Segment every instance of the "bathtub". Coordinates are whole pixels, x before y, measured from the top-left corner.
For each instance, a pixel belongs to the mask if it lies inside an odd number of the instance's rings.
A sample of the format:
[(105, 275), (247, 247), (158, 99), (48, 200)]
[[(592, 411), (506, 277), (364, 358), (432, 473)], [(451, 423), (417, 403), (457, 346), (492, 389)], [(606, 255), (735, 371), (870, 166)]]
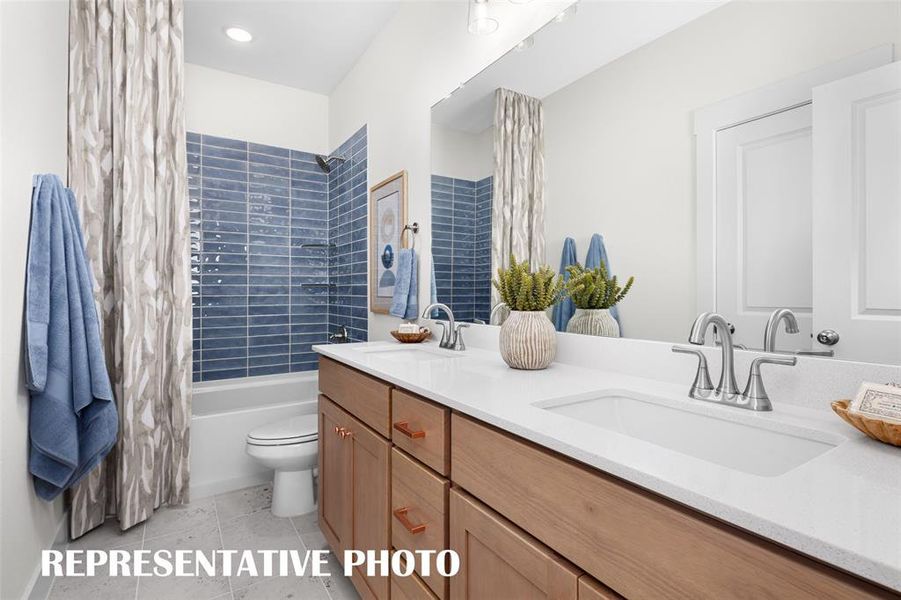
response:
[(317, 413), (318, 373), (314, 371), (296, 374), (254, 377), (234, 380), (194, 383), (193, 412), (191, 426), (191, 498), (195, 499), (272, 481), (273, 472), (262, 467), (245, 454), (245, 436), (251, 430), (262, 425), (298, 415)]

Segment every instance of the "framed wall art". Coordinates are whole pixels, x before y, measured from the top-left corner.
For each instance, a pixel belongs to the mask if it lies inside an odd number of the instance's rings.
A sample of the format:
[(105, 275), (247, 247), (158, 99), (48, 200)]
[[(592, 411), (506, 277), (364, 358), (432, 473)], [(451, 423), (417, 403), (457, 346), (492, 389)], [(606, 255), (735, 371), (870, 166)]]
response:
[(369, 235), (370, 275), (369, 280), (370, 312), (387, 314), (393, 297), (397, 272), (397, 253), (401, 247), (403, 226), (406, 222), (407, 210), (407, 171), (401, 171), (370, 188), (369, 217), (370, 226)]

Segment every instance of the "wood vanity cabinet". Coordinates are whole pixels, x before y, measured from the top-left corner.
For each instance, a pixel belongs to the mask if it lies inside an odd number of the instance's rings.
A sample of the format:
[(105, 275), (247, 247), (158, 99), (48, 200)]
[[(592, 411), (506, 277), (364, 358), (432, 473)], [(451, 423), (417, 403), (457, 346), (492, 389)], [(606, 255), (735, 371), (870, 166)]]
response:
[(449, 547), (459, 553), (462, 570), (448, 581), (440, 577), (370, 578), (357, 569), (351, 579), (362, 597), (383, 600), (511, 600), (550, 598), (557, 600), (618, 600), (622, 598), (808, 598), (812, 599), (898, 597), (888, 591), (556, 453), (331, 360), (320, 359), (319, 518), (323, 534), (340, 561), (344, 550), (442, 550)]
[[(319, 418), (320, 422), (319, 453), (320, 478), (319, 521), (324, 535), (339, 561), (343, 562), (343, 550), (390, 550), (390, 526), (388, 517), (391, 444), (322, 394), (319, 398)], [(366, 576), (365, 570), (356, 567), (351, 579), (362, 597), (385, 599), (389, 597), (389, 577)]]

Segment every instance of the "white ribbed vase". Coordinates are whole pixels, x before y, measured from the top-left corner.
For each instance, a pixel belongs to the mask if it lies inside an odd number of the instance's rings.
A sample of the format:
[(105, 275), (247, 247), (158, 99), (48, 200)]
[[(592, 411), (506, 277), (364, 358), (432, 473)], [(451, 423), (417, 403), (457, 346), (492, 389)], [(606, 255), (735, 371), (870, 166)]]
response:
[(556, 332), (553, 324), (545, 311), (518, 311), (512, 310), (501, 326), (499, 340), (500, 352), (505, 362), (511, 367), (516, 369), (533, 370), (544, 369), (554, 360), (556, 353)]
[(617, 338), (620, 337), (620, 329), (617, 322), (610, 313), (610, 309), (588, 309), (576, 308), (573, 316), (569, 321), (567, 325), (566, 331), (570, 333)]

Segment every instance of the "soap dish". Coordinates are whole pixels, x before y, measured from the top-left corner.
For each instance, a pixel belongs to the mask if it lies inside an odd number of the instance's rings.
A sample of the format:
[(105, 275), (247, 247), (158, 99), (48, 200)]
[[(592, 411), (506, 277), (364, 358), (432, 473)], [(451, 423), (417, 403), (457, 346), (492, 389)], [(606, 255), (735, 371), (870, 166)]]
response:
[(861, 415), (848, 410), (850, 402), (847, 400), (839, 400), (831, 403), (833, 411), (849, 424), (868, 436), (883, 443), (901, 447), (901, 424), (893, 423)]
[(395, 330), (390, 332), (393, 337), (402, 343), (419, 343), (429, 338), (431, 334), (429, 329), (423, 327), (419, 332), (413, 333), (402, 333)]

